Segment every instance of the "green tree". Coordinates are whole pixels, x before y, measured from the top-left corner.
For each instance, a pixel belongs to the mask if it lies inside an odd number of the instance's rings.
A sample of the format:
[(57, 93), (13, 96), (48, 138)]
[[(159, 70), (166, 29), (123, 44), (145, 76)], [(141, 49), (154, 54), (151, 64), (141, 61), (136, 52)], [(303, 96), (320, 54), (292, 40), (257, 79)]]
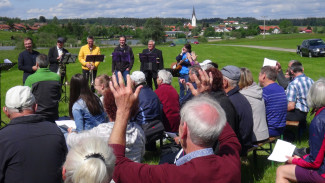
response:
[(207, 27), (204, 32), (204, 37), (214, 37), (215, 35), (215, 29), (212, 27)]
[(148, 40), (152, 39), (153, 40), (158, 44), (164, 42), (165, 40), (165, 36), (164, 27), (161, 22), (160, 19), (156, 18), (149, 18), (144, 25), (142, 36), (142, 38), (141, 40), (143, 44), (147, 44)]
[(46, 18), (44, 16), (40, 16), (39, 18), (39, 22), (44, 23), (46, 22)]
[(58, 19), (56, 16), (54, 16), (52, 22), (54, 24), (59, 24)]
[(293, 25), (291, 21), (289, 20), (282, 20), (279, 25), (280, 29), (281, 29), (281, 33), (285, 34), (292, 33), (293, 31)]

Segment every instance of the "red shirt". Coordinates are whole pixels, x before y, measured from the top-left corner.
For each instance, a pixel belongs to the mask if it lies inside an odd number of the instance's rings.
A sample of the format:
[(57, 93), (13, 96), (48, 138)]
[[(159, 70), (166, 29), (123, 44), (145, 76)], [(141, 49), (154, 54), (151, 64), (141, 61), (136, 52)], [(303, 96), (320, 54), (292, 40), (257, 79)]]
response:
[(229, 124), (226, 125), (218, 139), (220, 143), (218, 155), (211, 155), (195, 158), (188, 162), (180, 166), (170, 164), (156, 165), (152, 165), (137, 163), (133, 162), (124, 156), (125, 151), (125, 147), (121, 145), (113, 144), (110, 146), (114, 149), (114, 153), (116, 156), (116, 164), (113, 176), (115, 183), (124, 182), (154, 183), (159, 182), (177, 183), (184, 182), (222, 182), (241, 183), (241, 166), (239, 154), (241, 149), (240, 144), (235, 134)]
[(180, 122), (180, 113), (179, 96), (176, 90), (171, 85), (167, 84), (162, 84), (157, 87), (159, 88), (154, 91), (157, 95), (163, 106), (163, 111), (165, 115), (166, 118), (163, 118), (164, 128), (165, 126), (165, 131), (170, 132), (178, 132), (178, 130)]

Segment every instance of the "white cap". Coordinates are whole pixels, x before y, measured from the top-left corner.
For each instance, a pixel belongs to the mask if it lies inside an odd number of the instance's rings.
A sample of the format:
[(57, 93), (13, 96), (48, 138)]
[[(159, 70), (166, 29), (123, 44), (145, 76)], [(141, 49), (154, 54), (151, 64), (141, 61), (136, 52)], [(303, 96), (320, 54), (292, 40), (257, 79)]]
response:
[(210, 67), (209, 66), (208, 64), (213, 62), (210, 60), (205, 60), (201, 63), (200, 64), (200, 65), (202, 69), (202, 70), (206, 70), (210, 68), (214, 66), (210, 65), (212, 66)]
[(135, 71), (131, 74), (130, 78), (132, 78), (130, 79), (134, 81), (137, 86), (138, 84), (146, 82), (145, 75), (142, 71)]
[(31, 106), (35, 103), (35, 99), (31, 91), (30, 87), (26, 86), (16, 86), (11, 88), (7, 91), (6, 96), (5, 103), (6, 107), (14, 109), (20, 109), (27, 108)]

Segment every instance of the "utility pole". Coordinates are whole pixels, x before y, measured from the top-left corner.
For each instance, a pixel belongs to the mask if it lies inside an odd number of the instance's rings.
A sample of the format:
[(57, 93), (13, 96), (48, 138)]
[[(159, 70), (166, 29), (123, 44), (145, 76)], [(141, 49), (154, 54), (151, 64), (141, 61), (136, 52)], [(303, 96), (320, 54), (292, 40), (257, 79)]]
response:
[(265, 18), (268, 16), (262, 16), (263, 19), (264, 17), (264, 28), (263, 39), (265, 39), (265, 27), (266, 29), (265, 24)]

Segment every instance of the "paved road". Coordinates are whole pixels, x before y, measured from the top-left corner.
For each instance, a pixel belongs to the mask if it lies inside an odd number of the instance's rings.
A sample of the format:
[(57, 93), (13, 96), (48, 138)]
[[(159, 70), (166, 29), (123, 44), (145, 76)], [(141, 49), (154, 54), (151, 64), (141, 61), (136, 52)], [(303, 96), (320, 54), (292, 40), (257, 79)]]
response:
[(273, 50), (280, 51), (291, 52), (296, 53), (296, 49), (289, 49), (285, 48), (271, 47), (262, 46), (246, 45), (237, 45), (221, 44), (213, 44), (211, 45), (227, 46), (242, 47), (253, 48), (260, 49)]

